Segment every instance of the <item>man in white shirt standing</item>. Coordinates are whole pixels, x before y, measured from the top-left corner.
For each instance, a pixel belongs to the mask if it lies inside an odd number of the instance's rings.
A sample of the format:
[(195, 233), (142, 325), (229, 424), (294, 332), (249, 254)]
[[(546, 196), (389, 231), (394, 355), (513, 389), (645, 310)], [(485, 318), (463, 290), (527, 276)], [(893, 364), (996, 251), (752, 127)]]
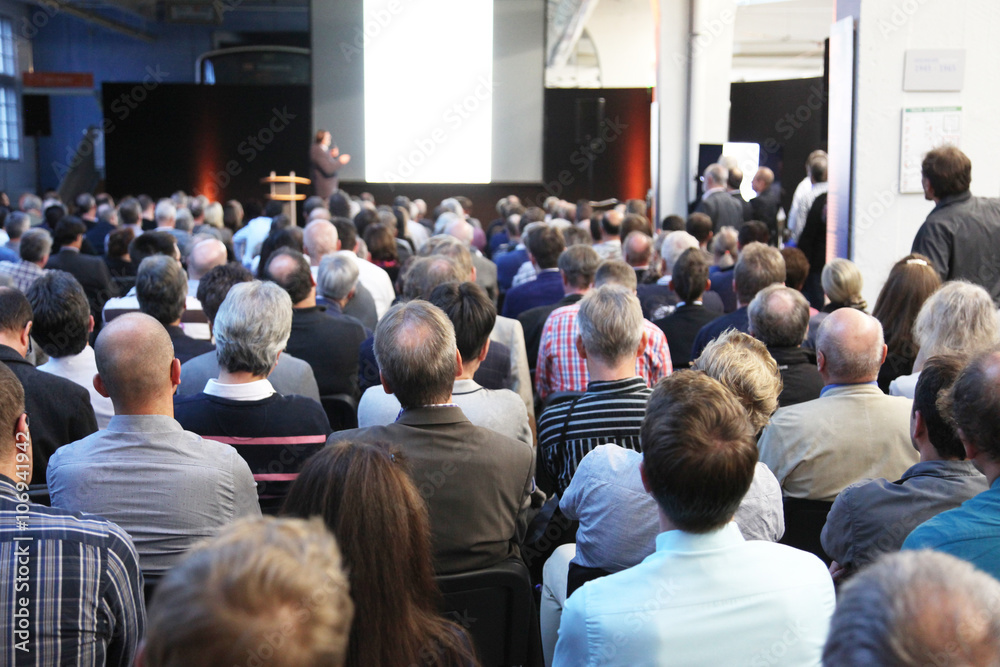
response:
[(106, 428), (114, 412), (111, 399), (98, 393), (93, 382), (97, 369), (94, 350), (87, 342), (94, 327), (94, 320), (83, 288), (71, 274), (62, 271), (54, 270), (45, 272), (28, 289), (26, 295), (34, 313), (32, 337), (49, 356), (49, 360), (37, 369), (67, 379), (88, 390), (99, 430)]
[(661, 532), (656, 539), (656, 551), (637, 566), (585, 584), (566, 601), (553, 665), (613, 664), (634, 666), (647, 665), (819, 664), (835, 602), (833, 583), (823, 563), (814, 556), (777, 543), (746, 541), (732, 519), (753, 478), (758, 455), (747, 415), (734, 395), (719, 382), (699, 372), (682, 371), (661, 381), (651, 396), (642, 428), (643, 458), (641, 473), (644, 486), (657, 502)]

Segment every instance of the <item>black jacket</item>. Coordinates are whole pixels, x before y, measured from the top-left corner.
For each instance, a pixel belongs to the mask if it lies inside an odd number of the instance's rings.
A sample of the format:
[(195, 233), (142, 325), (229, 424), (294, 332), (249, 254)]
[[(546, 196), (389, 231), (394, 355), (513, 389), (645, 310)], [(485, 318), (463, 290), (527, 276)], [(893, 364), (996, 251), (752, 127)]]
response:
[(822, 378), (817, 370), (815, 352), (801, 347), (786, 348), (768, 347), (768, 351), (778, 364), (783, 383), (783, 389), (779, 397), (779, 407), (786, 407), (818, 398), (824, 385)]

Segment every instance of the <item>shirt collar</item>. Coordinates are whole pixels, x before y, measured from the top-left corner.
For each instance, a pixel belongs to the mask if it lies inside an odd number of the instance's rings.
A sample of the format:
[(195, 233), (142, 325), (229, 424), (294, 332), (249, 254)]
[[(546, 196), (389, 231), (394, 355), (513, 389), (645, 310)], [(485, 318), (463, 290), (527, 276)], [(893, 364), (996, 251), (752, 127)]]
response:
[[(415, 408), (411, 408), (408, 410), (420, 410), (430, 408), (458, 408), (459, 406), (454, 403), (446, 403), (442, 404), (431, 404)], [(408, 409), (406, 408), (401, 408), (396, 417), (396, 421), (398, 421)]]
[(731, 547), (745, 541), (735, 521), (731, 521), (721, 528), (707, 533), (695, 533), (679, 530), (672, 530), (659, 533), (656, 538), (656, 551), (687, 552), (701, 552), (721, 549)]
[(239, 401), (253, 401), (265, 399), (276, 393), (269, 380), (265, 379), (246, 383), (232, 384), (224, 384), (213, 378), (208, 380), (203, 391), (207, 395)]
[(876, 381), (870, 381), (872, 382), (853, 383), (831, 384), (824, 386), (820, 393), (821, 398), (830, 390), (846, 387), (878, 386)]
[(4, 475), (0, 475), (0, 496), (9, 496), (16, 497), (18, 494), (16, 482)]
[(702, 198), (703, 200), (716, 193), (725, 193), (727, 188), (720, 186), (718, 187), (712, 188), (705, 191)]

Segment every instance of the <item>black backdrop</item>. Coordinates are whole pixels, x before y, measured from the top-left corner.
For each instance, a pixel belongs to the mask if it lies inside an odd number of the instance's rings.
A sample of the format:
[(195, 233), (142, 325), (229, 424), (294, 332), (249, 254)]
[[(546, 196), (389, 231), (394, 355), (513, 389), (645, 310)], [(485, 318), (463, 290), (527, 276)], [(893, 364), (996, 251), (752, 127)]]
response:
[(282, 175), (292, 171), (308, 178), (308, 151), (311, 140), (311, 104), (308, 86), (243, 86), (180, 84), (160, 84), (148, 89), (141, 84), (106, 83), (102, 87), (105, 139), (106, 187), (113, 196), (144, 193), (157, 197), (182, 189), (191, 194), (203, 193), (213, 199), (263, 199), (269, 187), (258, 182), (273, 170)]

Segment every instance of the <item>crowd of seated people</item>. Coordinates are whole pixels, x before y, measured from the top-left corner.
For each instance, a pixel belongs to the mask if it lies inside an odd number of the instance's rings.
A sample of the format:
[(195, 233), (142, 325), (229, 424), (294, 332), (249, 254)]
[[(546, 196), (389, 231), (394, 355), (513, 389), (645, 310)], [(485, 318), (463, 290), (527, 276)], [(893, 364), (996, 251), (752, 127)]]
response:
[[(706, 196), (688, 218), (651, 219), (646, 203), (500, 199), (494, 220), (477, 219), (468, 198), (377, 200), (367, 193), (306, 199), (300, 228), (274, 203), (216, 202), (179, 191), (165, 198), (84, 193), (65, 203), (53, 192), (0, 199), (0, 529), (3, 664), (192, 666), (213, 665), (494, 665), (511, 637), (524, 644), (526, 665), (1000, 664), (1000, 315), (1000, 266), (982, 244), (1000, 247), (1000, 201), (970, 195), (971, 164), (959, 150), (931, 150), (922, 166), (926, 195), (935, 205), (906, 256), (885, 258), (884, 283), (869, 315), (860, 268), (846, 258), (825, 258), (826, 153), (812, 154), (785, 223), (776, 176), (764, 167), (752, 179), (760, 201), (742, 201), (738, 170), (723, 162), (705, 171)], [(490, 574), (516, 592), (503, 597), (517, 622), (493, 625), (468, 615)]]

